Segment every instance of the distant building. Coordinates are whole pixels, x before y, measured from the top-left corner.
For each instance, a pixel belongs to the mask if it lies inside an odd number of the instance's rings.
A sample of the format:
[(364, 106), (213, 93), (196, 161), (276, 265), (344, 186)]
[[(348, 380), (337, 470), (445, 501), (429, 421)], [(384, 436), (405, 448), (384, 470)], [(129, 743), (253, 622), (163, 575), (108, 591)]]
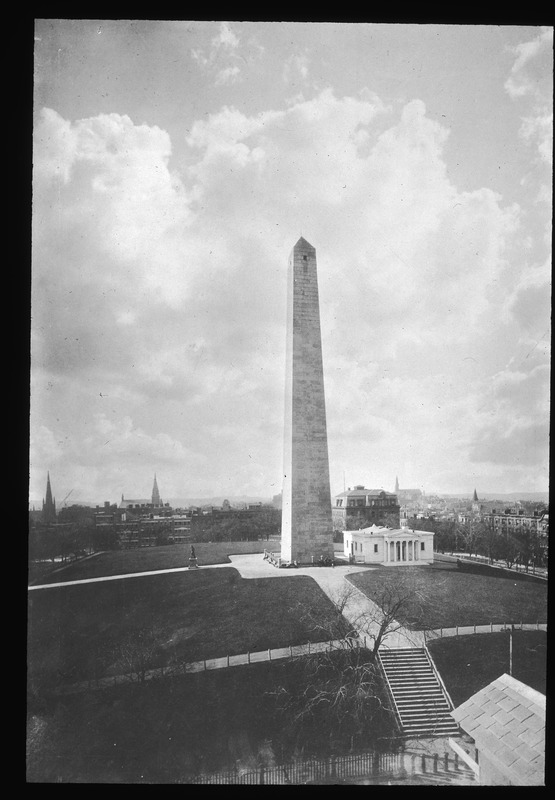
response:
[(360, 484), (335, 496), (332, 505), (332, 518), (334, 530), (342, 531), (355, 526), (362, 528), (374, 524), (387, 525), (392, 528), (400, 526), (400, 508), (396, 495), (382, 490), (369, 490)]
[(535, 531), (548, 531), (548, 515), (541, 511), (537, 511), (527, 514), (523, 508), (508, 508), (502, 511), (494, 509), (489, 513), (483, 514), (482, 519), (492, 527), (492, 529), (498, 533), (503, 533), (526, 530)]
[(424, 496), (422, 490), (418, 489), (401, 489), (399, 483), (398, 476), (396, 476), (395, 485), (395, 494), (400, 505), (404, 505), (412, 503), (417, 503), (421, 502)]
[(56, 523), (57, 521), (56, 503), (53, 497), (51, 487), (49, 472), (47, 474), (47, 479), (46, 496), (42, 504), (42, 517), (41, 521), (46, 524)]
[(474, 739), (476, 756), (474, 760), (455, 743), (450, 741), (451, 746), (474, 769), (480, 785), (497, 786), (543, 786), (545, 782), (545, 734), (546, 696), (506, 674), (503, 675), (473, 695), (465, 702), (453, 710), (451, 714), (464, 732)]
[(163, 509), (171, 512), (171, 508), (169, 503), (163, 504), (160, 496), (155, 473), (151, 498), (125, 498), (122, 493), (119, 509), (137, 513), (152, 513), (153, 509)]
[(399, 566), (432, 564), (433, 560), (433, 542), (434, 536), (432, 532), (413, 530), (406, 527), (394, 529), (374, 525), (361, 530), (344, 531), (344, 554), (350, 561), (391, 566)]

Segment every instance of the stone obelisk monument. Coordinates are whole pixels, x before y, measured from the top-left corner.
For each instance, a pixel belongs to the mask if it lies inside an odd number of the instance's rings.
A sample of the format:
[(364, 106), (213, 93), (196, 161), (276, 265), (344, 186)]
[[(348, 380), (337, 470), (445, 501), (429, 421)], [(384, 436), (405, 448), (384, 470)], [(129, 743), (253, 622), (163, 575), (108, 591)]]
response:
[(281, 555), (282, 561), (306, 564), (318, 561), (322, 557), (333, 558), (333, 535), (322, 355), (316, 256), (316, 250), (301, 237), (290, 255), (288, 277), (286, 367), (284, 466), (282, 505)]

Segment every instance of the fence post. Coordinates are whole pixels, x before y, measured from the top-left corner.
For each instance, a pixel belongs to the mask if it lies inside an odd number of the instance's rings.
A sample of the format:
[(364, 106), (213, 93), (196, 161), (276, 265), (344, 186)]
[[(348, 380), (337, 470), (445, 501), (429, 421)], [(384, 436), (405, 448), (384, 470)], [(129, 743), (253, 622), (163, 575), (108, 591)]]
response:
[(264, 767), (263, 763), (260, 767), (259, 784), (262, 785), (264, 784)]
[(247, 652), (247, 663), (251, 664), (250, 663), (250, 652)]
[(437, 773), (438, 771), (438, 761), (439, 757), (438, 753), (435, 753), (433, 757), (433, 769), (434, 773)]
[(446, 772), (449, 771), (449, 757), (447, 752), (445, 752), (444, 755), (444, 769)]
[(474, 634), (476, 634), (476, 624), (474, 624)]
[(373, 775), (378, 775), (379, 773), (379, 754), (376, 752), (373, 753), (372, 766), (372, 771)]
[(493, 622), (490, 622), (490, 631), (492, 634), (493, 630)]
[(456, 627), (456, 636), (460, 635), (458, 633), (459, 628), (458, 630), (458, 624)]
[(331, 777), (336, 777), (336, 768), (335, 755), (331, 755), (330, 766), (330, 771)]
[(310, 640), (308, 643), (308, 654), (310, 654)]
[(204, 669), (206, 672), (207, 668), (206, 659), (205, 658), (203, 662), (204, 664)]
[(459, 753), (455, 752), (454, 759), (454, 767), (455, 771), (458, 771), (459, 767), (458, 762), (458, 754)]
[(272, 649), (268, 648), (268, 660), (271, 661), (271, 650)]
[(443, 638), (443, 629), (441, 626), (440, 631), (440, 638)]
[(290, 644), (289, 648), (290, 652), (290, 657), (294, 656), (293, 655), (292, 651), (292, 647)]
[(424, 755), (423, 754), (421, 758), (421, 762), (422, 772), (425, 773), (426, 773), (426, 756)]
[(230, 657), (228, 653), (227, 658), (227, 667), (231, 666), (230, 665)]

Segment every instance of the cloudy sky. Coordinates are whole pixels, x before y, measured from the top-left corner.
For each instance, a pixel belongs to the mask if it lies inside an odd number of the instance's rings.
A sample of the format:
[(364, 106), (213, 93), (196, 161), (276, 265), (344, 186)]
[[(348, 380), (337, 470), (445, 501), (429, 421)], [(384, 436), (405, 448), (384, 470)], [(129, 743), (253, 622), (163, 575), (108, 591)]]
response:
[(518, 26), (38, 20), (35, 31), (30, 500), (42, 501), (48, 469), (58, 504), (72, 490), (71, 502), (150, 496), (155, 472), (163, 499), (244, 495), (271, 496), (281, 491), (285, 368), (285, 305), (288, 256), (301, 233), (317, 250), (332, 493), (354, 483), (393, 490), (396, 474), (402, 487), (442, 493), (544, 491), (548, 488), (552, 175), (552, 28)]

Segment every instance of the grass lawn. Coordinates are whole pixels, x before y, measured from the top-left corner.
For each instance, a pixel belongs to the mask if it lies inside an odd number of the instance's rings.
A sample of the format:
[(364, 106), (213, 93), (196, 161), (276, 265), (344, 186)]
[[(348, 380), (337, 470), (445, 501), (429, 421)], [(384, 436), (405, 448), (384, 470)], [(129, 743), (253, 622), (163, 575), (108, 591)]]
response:
[[(456, 707), (472, 695), (505, 673), (509, 674), (509, 633), (492, 633), (443, 638), (429, 643), (429, 650)], [(513, 636), (513, 677), (545, 694), (546, 690), (546, 673), (547, 633), (539, 631), (514, 631)]]
[(156, 652), (150, 666), (154, 667), (178, 662), (186, 662), (321, 640), (322, 636), (309, 629), (301, 618), (298, 608), (311, 609), (324, 620), (333, 618), (333, 605), (315, 582), (304, 576), (292, 576), (283, 580), (243, 579), (233, 567), (214, 570), (203, 570), (133, 578), (73, 586), (29, 591), (28, 640), (28, 664), (31, 679), (39, 673), (50, 675), (52, 679), (66, 683), (120, 671), (116, 665), (118, 647), (127, 633), (145, 630), (155, 637)]
[[(188, 566), (191, 543), (185, 544), (161, 546), (100, 553), (89, 558), (68, 564), (33, 582), (43, 584), (82, 579)], [(274, 541), (255, 541), (251, 542), (237, 542), (193, 543), (199, 564), (204, 565), (220, 563), (230, 563), (229, 554), (250, 553), (263, 553), (264, 549), (275, 549), (278, 544)]]
[(537, 623), (547, 621), (547, 583), (529, 582), (498, 576), (470, 574), (459, 571), (454, 562), (436, 560), (433, 565), (417, 567), (382, 567), (370, 569), (349, 576), (349, 580), (370, 598), (384, 579), (391, 579), (391, 574), (398, 575), (400, 580), (408, 579), (412, 581), (418, 594), (407, 606), (405, 616), (398, 621), (410, 626), (432, 628), (450, 627), (480, 624), (515, 622)]

